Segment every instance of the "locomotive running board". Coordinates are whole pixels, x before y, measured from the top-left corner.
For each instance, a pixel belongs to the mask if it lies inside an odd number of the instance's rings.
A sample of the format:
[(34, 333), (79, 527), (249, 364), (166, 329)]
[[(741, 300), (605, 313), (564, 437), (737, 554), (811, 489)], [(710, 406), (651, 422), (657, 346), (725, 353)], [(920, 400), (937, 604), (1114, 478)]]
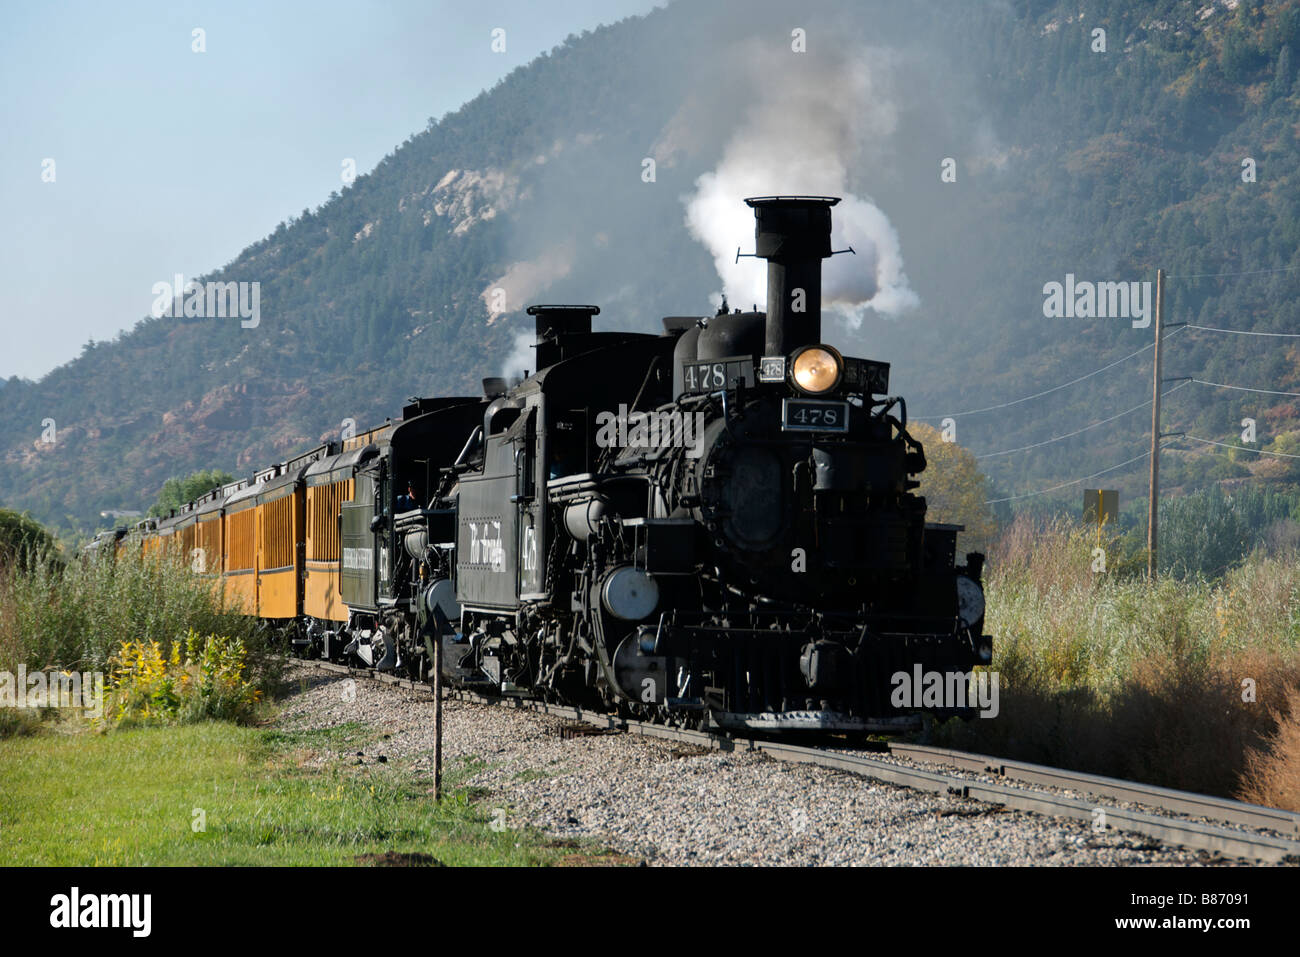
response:
[(770, 712), (744, 713), (714, 712), (711, 716), (719, 726), (728, 729), (745, 729), (755, 731), (846, 731), (885, 734), (897, 734), (919, 730), (923, 724), (920, 715), (908, 715), (884, 718), (863, 719), (832, 711), (788, 711), (778, 713)]

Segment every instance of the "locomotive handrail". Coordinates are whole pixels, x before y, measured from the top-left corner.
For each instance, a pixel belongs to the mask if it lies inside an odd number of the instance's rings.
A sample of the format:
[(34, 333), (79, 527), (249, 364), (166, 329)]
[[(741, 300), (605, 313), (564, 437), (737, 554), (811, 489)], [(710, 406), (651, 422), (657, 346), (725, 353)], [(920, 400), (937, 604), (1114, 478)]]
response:
[[(906, 402), (902, 396), (889, 396), (872, 403), (872, 414), (882, 417), (887, 417), (890, 410), (897, 405), (900, 410), (900, 418), (895, 421), (899, 421), (900, 428), (905, 430), (907, 421)], [(881, 406), (878, 412), (876, 406)]]
[(730, 427), (729, 416), (729, 410), (727, 394), (727, 390), (723, 389), (715, 392), (709, 393), (710, 398), (721, 396), (723, 427), (728, 436), (732, 435)]
[(478, 425), (474, 430), (466, 441), (453, 465), (453, 469), (458, 469), (466, 464), (465, 460), (471, 452), (481, 441), (483, 430), (482, 426)]

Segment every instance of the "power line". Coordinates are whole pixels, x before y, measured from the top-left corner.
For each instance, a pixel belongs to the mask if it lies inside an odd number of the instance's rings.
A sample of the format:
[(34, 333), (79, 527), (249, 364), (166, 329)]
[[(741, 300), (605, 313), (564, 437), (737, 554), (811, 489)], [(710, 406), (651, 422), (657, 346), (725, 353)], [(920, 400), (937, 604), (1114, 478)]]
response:
[(1249, 448), (1205, 439), (1190, 435), (1185, 435), (1186, 438), (1205, 444), (1218, 446), (1258, 454), (1275, 456), (1296, 459), (1300, 459), (1300, 455), (1268, 451), (1266, 450)]
[[(1044, 391), (1018, 399), (983, 408), (930, 416), (912, 416), (909, 418), (925, 421), (969, 415), (998, 410), (1038, 398), (1066, 388), (1102, 373), (1153, 348), (1155, 343), (1151, 343), (1113, 362), (1094, 371)], [(1180, 327), (1163, 338), (1166, 342), (1185, 327)]]
[(1300, 333), (1294, 334), (1262, 332), (1211, 327), (1191, 324), (1187, 324), (1186, 328), (1209, 332), (1268, 337), (1289, 338), (1300, 338)]
[[(1058, 436), (1036, 443), (1022, 447), (983, 454), (976, 456), (977, 460), (1020, 452), (1037, 448), (1078, 435), (1150, 406), (1153, 400), (1146, 401), (1125, 411), (1086, 426), (1073, 432)], [(1185, 381), (1163, 393), (1162, 396), (1166, 396), (1191, 383)]]
[(1166, 275), (1165, 279), (1188, 279), (1233, 277), (1288, 272), (1300, 270), (1300, 266), (1291, 266), (1272, 269), (1255, 270), (1235, 272), (1226, 272), (1202, 274), (1174, 275)]
[[(1119, 469), (1150, 456), (1151, 452), (1147, 451), (1126, 461), (1083, 477), (1048, 488), (1030, 492), (987, 501), (983, 504), (989, 505), (1036, 496), (1072, 486), (1078, 484)], [(1173, 443), (1167, 443), (1159, 447), (1162, 449)]]
[[(1109, 370), (1155, 347), (1154, 342), (1100, 368), (1054, 387), (1017, 399), (981, 408), (930, 416), (912, 416), (919, 421), (930, 421), (996, 411), (1046, 396), (1082, 382)], [(1043, 495), (1079, 484), (1129, 466), (1169, 447), (1174, 443), (1157, 444), (1153, 441), (1153, 449), (1118, 464), (1070, 481), (1034, 491), (988, 500), (983, 504), (991, 505)], [(981, 454), (976, 459), (986, 459), (1035, 449), (1081, 434), (1152, 405), (1157, 400), (1153, 398), (1139, 405), (1071, 432), (1022, 447)], [(1184, 323), (1163, 336), (1157, 336), (1163, 343), (1186, 328), (1207, 332), (1277, 338), (1300, 338), (1300, 334), (1256, 332)], [(1247, 392), (1300, 398), (1300, 393), (1258, 389), (1208, 381), (1189, 377), (1174, 388), (1157, 394), (1162, 398), (1193, 382), (1212, 387)], [(1219, 278), (1300, 271), (1300, 266), (1271, 269), (1165, 276), (1160, 279), (1182, 279)], [(1300, 455), (1246, 448), (1246, 451), (1300, 460)], [(1187, 435), (1189, 439), (1205, 444), (1229, 448), (1243, 447)], [(1156, 375), (1159, 380), (1158, 361)]]
[(1262, 394), (1297, 397), (1300, 397), (1300, 393), (1258, 389), (1227, 384), (1216, 383), (1193, 378), (1188, 381), (1218, 388)]

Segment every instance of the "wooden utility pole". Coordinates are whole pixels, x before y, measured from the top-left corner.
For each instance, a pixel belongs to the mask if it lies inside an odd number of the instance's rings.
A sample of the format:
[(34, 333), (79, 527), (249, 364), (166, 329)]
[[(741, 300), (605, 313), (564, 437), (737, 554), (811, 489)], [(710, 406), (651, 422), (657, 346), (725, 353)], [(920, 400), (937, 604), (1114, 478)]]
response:
[(1164, 298), (1164, 269), (1158, 269), (1156, 283), (1152, 429), (1151, 436), (1148, 520), (1148, 579), (1154, 582), (1157, 572), (1158, 515), (1159, 487), (1159, 444), (1161, 436), (1162, 345)]
[(439, 628), (433, 640), (433, 692), (435, 699), (435, 742), (434, 795), (435, 801), (441, 801), (442, 795), (442, 644), (441, 627)]

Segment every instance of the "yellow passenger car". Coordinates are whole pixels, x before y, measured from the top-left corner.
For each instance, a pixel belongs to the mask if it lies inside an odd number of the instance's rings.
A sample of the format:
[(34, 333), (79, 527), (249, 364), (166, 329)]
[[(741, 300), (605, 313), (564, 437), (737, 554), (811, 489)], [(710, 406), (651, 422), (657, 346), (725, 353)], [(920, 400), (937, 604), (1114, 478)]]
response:
[(223, 510), (222, 557), (221, 569), (227, 599), (237, 611), (254, 616), (257, 612), (256, 503), (258, 489), (254, 484), (233, 492), (225, 501)]
[(256, 541), (256, 614), (263, 619), (293, 619), (301, 613), (300, 578), (304, 529), (304, 510), (301, 478), (302, 468), (266, 478), (255, 487)]

